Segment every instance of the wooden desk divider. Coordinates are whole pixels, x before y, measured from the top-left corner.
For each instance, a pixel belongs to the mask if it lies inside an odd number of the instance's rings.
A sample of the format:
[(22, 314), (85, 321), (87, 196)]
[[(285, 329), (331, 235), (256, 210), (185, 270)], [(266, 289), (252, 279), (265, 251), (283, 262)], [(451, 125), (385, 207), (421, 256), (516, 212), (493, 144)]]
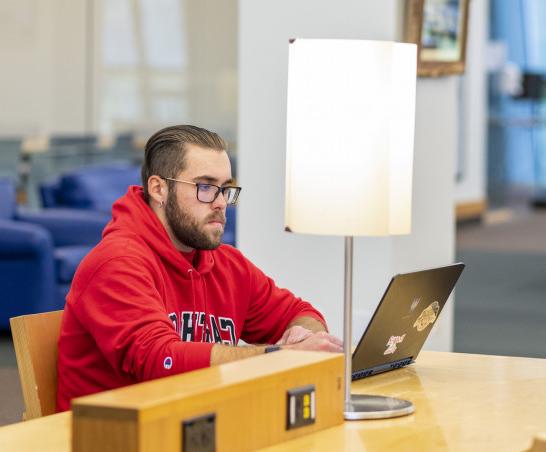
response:
[[(218, 366), (109, 391), (72, 400), (73, 428), (72, 443), (74, 452), (99, 452), (122, 451), (129, 452), (182, 451), (187, 452), (208, 450), (225, 451), (245, 451), (271, 445), (343, 423), (343, 356), (339, 354), (284, 350)], [(288, 401), (287, 391), (308, 387), (314, 384), (314, 395), (300, 399), (296, 405)], [(305, 413), (306, 420), (301, 427), (287, 429), (287, 417), (291, 410)], [(210, 448), (210, 437), (214, 437), (216, 449)], [(314, 415), (315, 422), (308, 424)]]

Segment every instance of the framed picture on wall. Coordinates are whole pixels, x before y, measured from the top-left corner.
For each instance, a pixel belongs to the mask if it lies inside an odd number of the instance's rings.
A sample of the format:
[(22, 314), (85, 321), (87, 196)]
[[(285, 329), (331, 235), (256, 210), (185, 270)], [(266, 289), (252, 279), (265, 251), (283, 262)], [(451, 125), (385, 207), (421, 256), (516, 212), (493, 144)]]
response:
[(469, 0), (406, 0), (405, 29), (405, 41), (419, 44), (418, 63), (418, 75), (432, 77), (464, 73), (469, 9)]

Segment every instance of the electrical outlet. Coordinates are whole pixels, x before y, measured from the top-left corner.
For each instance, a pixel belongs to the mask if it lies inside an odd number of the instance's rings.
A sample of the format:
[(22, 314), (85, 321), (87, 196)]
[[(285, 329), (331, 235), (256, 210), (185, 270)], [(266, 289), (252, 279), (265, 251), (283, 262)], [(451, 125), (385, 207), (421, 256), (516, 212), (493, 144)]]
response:
[(316, 418), (315, 397), (315, 385), (308, 385), (302, 387), (291, 389), (287, 391), (287, 411), (286, 409), (287, 430), (296, 428), (314, 423)]
[(184, 420), (182, 423), (182, 452), (215, 452), (215, 413), (211, 413), (206, 415)]

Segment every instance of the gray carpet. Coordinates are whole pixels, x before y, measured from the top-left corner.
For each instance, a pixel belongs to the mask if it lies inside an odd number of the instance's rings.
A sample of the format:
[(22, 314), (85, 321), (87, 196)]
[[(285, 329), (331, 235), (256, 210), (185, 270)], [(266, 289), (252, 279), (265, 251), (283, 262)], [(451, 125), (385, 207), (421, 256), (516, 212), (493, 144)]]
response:
[(454, 331), (454, 350), (458, 352), (478, 353), (546, 358), (546, 254), (537, 253), (531, 254), (483, 251), (460, 249), (458, 253), (458, 260), (465, 262), (467, 266), (456, 289), (456, 297)]
[(11, 338), (11, 334), (8, 332), (0, 332), (0, 368), (5, 367), (16, 367), (16, 359), (14, 350)]
[(459, 225), (457, 229), (457, 246), (459, 250), (480, 250), (485, 251), (521, 254), (539, 254), (546, 255), (546, 210), (531, 211), (522, 206), (518, 206), (511, 209), (508, 208), (490, 212), (486, 215), (486, 225), (476, 223)]
[(0, 336), (0, 425), (3, 425), (20, 421), (24, 410), (23, 398), (16, 365), (16, 360), (10, 335), (4, 332)]
[(22, 414), (24, 410), (24, 405), (21, 388), (19, 381), (18, 372), (16, 367), (0, 367), (0, 425), (10, 424), (12, 423), (22, 421)]

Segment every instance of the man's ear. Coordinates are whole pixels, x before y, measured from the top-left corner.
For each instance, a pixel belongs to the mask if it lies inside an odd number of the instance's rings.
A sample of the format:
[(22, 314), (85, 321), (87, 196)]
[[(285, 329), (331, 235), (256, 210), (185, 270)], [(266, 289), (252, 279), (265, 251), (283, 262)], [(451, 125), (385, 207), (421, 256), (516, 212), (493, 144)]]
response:
[(156, 203), (157, 207), (162, 207), (166, 202), (167, 195), (167, 191), (165, 185), (165, 181), (156, 175), (151, 175), (148, 180), (148, 192), (152, 202)]

